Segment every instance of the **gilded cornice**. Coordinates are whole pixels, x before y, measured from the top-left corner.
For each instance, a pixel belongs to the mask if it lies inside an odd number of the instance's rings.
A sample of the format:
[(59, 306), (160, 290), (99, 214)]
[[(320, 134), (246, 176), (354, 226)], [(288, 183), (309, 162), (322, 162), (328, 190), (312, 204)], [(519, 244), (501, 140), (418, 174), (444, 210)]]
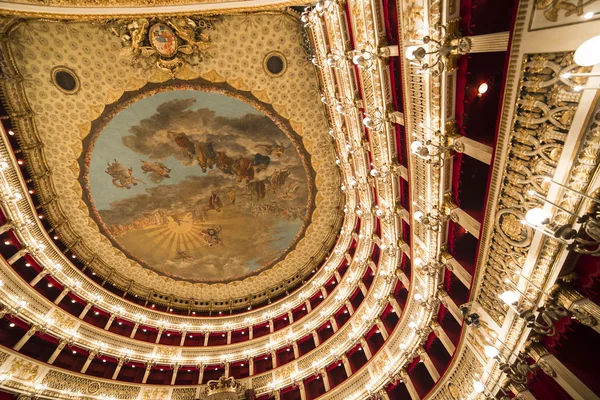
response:
[(100, 19), (125, 18), (133, 16), (142, 17), (200, 15), (206, 16), (219, 15), (235, 15), (262, 12), (279, 12), (284, 11), (295, 14), (289, 7), (308, 5), (307, 0), (264, 0), (216, 1), (166, 0), (157, 0), (158, 5), (150, 6), (147, 1), (139, 0), (123, 1), (123, 4), (108, 4), (112, 1), (103, 2), (92, 0), (84, 0), (80, 3), (99, 3), (95, 5), (78, 4), (80, 0), (66, 1), (61, 5), (38, 4), (41, 1), (0, 1), (0, 16), (12, 16), (20, 18), (38, 18), (60, 20), (92, 21)]

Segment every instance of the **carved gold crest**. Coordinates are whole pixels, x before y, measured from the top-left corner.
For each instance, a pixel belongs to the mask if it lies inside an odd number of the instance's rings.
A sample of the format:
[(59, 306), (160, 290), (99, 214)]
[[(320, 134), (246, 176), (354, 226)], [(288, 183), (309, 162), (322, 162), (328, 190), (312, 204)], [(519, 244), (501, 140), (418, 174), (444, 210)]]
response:
[(172, 17), (170, 18), (142, 18), (134, 20), (113, 20), (108, 22), (108, 26), (111, 32), (120, 38), (122, 47), (121, 54), (125, 56), (130, 56), (133, 65), (146, 69), (154, 67), (167, 71), (173, 74), (185, 65), (197, 65), (208, 56), (207, 51), (210, 47), (210, 38), (207, 31), (214, 27), (214, 19), (187, 17)]

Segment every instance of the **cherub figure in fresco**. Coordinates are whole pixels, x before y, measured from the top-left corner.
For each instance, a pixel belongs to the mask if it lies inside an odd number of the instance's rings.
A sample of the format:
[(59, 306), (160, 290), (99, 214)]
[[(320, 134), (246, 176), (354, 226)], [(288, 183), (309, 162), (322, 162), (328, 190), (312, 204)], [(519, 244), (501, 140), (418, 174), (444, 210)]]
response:
[(279, 157), (281, 157), (287, 148), (282, 145), (278, 143), (274, 145), (272, 144), (261, 144), (257, 145), (264, 148), (268, 155), (273, 155)]
[(206, 221), (208, 218), (208, 212), (212, 210), (217, 212), (221, 212), (223, 205), (222, 201), (216, 193), (212, 193), (208, 200), (208, 204), (206, 203), (206, 199), (202, 199), (197, 202), (194, 207), (192, 211), (192, 217), (194, 220), (198, 220), (202, 222)]
[(165, 165), (159, 162), (153, 162), (141, 160), (142, 164), (141, 169), (145, 174), (150, 173), (149, 177), (154, 183), (158, 183), (162, 182), (162, 180), (166, 178), (170, 178), (170, 175), (171, 169)]
[(173, 258), (176, 260), (189, 260), (195, 258), (187, 254), (187, 252), (183, 250), (177, 250), (177, 253), (175, 257)]
[(240, 183), (244, 180), (247, 184), (254, 179), (255, 173), (267, 168), (270, 163), (270, 158), (259, 153), (256, 153), (253, 158), (239, 157), (235, 159), (229, 156), (224, 152), (217, 152), (216, 164), (219, 169), (223, 172), (237, 177), (237, 182)]
[(105, 172), (113, 178), (112, 181), (113, 185), (119, 188), (131, 189), (132, 186), (137, 186), (138, 182), (144, 184), (146, 183), (134, 177), (132, 173), (134, 168), (127, 168), (114, 159), (114, 162), (111, 164), (107, 162), (108, 167)]
[(218, 226), (209, 228), (201, 231), (201, 235), (204, 240), (207, 247), (211, 247), (214, 245), (223, 245), (223, 243), (219, 236), (223, 226)]
[(181, 150), (183, 155), (191, 160), (196, 159), (203, 172), (207, 172), (208, 169), (212, 169), (216, 162), (217, 154), (214, 150), (212, 142), (200, 142), (195, 140), (191, 140), (185, 133), (181, 133), (168, 131), (169, 136), (177, 145)]
[(290, 176), (291, 172), (289, 168), (283, 169), (276, 169), (272, 174), (269, 179), (269, 186), (273, 194), (276, 194), (285, 184), (286, 179)]
[(287, 185), (283, 190), (280, 195), (282, 199), (289, 200), (293, 199), (295, 197), (295, 193), (300, 187), (299, 183), (294, 182)]
[(236, 199), (237, 188), (233, 188), (228, 192), (227, 197), (230, 204), (235, 205)]

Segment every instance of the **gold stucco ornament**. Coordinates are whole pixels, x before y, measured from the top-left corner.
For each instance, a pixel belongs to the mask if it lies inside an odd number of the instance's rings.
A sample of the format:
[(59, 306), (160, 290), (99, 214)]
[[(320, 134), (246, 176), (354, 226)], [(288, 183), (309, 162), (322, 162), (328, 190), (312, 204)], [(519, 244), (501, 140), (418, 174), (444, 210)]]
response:
[(131, 57), (132, 65), (145, 69), (156, 67), (173, 75), (185, 65), (196, 65), (209, 56), (207, 52), (211, 45), (207, 31), (214, 28), (214, 19), (189, 17), (173, 17), (169, 18), (141, 18), (133, 20), (113, 20), (108, 22), (109, 30), (121, 39), (121, 55)]

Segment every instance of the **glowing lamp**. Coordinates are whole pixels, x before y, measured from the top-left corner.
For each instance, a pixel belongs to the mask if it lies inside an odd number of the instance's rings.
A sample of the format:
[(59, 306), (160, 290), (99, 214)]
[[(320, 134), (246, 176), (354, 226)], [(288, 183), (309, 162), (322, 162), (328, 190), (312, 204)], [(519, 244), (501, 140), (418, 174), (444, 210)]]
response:
[(424, 213), (420, 211), (416, 211), (414, 214), (414, 219), (420, 222), (423, 218), (424, 217)]
[(600, 35), (591, 38), (587, 40), (580, 45), (575, 52), (574, 57), (574, 62), (581, 66), (592, 66), (596, 64), (600, 63)]
[(529, 224), (536, 225), (541, 225), (549, 223), (550, 213), (542, 208), (537, 207), (526, 212), (525, 219)]
[(423, 146), (421, 142), (416, 140), (412, 142), (410, 147), (412, 153), (417, 154), (422, 147)]
[(416, 46), (409, 46), (408, 48), (407, 46), (405, 53), (405, 57), (406, 59), (411, 61), (416, 59), (416, 57), (414, 54), (414, 52), (420, 47)]
[(511, 305), (517, 302), (519, 298), (519, 294), (515, 292), (511, 291), (504, 291), (499, 297), (505, 304), (510, 305)]
[(482, 382), (478, 381), (475, 381), (473, 384), (474, 391), (477, 393), (481, 393), (485, 390), (485, 386)]
[(484, 354), (489, 358), (493, 358), (497, 356), (498, 356), (499, 352), (498, 351), (495, 347), (488, 345), (486, 346), (484, 346)]

